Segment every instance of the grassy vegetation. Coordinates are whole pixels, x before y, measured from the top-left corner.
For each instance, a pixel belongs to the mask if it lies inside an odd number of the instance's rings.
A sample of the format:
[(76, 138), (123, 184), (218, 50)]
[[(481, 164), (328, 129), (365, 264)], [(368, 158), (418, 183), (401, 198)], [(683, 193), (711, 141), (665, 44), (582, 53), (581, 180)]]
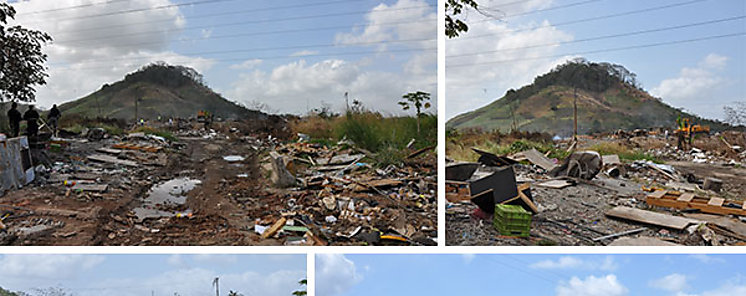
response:
[(500, 131), (486, 132), (482, 132), (478, 130), (464, 131), (460, 132), (452, 129), (447, 131), (446, 136), (446, 140), (447, 144), (446, 149), (448, 157), (455, 160), (466, 161), (477, 161), (478, 155), (470, 148), (475, 148), (493, 153), (497, 155), (507, 155), (527, 150), (534, 149), (543, 153), (548, 153), (548, 157), (553, 158), (562, 159), (570, 155), (567, 151), (555, 147), (548, 134), (524, 132), (502, 133)]
[(149, 134), (159, 136), (164, 138), (170, 141), (176, 141), (178, 140), (174, 135), (167, 131), (148, 126), (140, 126), (129, 132), (132, 133), (141, 132), (145, 134)]
[(424, 115), (420, 118), (421, 124), (421, 132), (417, 134), (416, 121), (415, 117), (385, 117), (379, 113), (369, 112), (359, 112), (331, 118), (322, 118), (318, 116), (306, 117), (290, 124), (294, 132), (308, 134), (316, 143), (332, 143), (346, 138), (354, 143), (359, 147), (373, 152), (377, 152), (389, 149), (403, 149), (411, 139), (415, 139), (414, 148), (423, 148), (437, 143), (437, 117), (432, 115)]
[(379, 113), (367, 111), (361, 112), (350, 112), (346, 115), (324, 118), (316, 115), (303, 118), (290, 124), (293, 132), (306, 134), (311, 137), (311, 142), (329, 145), (344, 139), (351, 140), (356, 146), (378, 154), (376, 161), (380, 164), (396, 163), (409, 153), (404, 149), (411, 139), (415, 139), (413, 149), (417, 149), (437, 145), (437, 116), (424, 114), (420, 118), (421, 132), (417, 133), (417, 123), (415, 117), (385, 117)]
[(59, 123), (59, 127), (72, 132), (79, 133), (85, 129), (98, 128), (103, 128), (109, 135), (119, 135), (123, 134), (125, 125), (124, 121), (114, 119), (92, 118), (88, 118), (81, 116), (72, 114), (63, 114)]
[(633, 161), (638, 160), (652, 161), (656, 163), (663, 163), (661, 160), (651, 155), (646, 153), (639, 149), (633, 149), (616, 142), (602, 142), (583, 149), (588, 150), (598, 151), (602, 155), (610, 155), (614, 154), (618, 155), (621, 160)]

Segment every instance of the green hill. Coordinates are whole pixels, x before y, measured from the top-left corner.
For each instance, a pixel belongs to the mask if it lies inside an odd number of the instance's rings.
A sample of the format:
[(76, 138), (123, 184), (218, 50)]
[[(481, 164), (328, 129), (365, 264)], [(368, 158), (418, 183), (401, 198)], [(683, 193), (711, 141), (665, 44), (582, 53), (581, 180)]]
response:
[(122, 80), (110, 85), (106, 84), (99, 90), (80, 99), (60, 105), (59, 107), (63, 114), (78, 114), (85, 117), (101, 117), (122, 119), (130, 121), (135, 119), (135, 99), (139, 98), (137, 105), (137, 112), (139, 117), (147, 119), (154, 119), (159, 116), (188, 118), (195, 117), (198, 111), (205, 110), (212, 112), (217, 117), (236, 119), (255, 119), (267, 115), (263, 113), (247, 109), (233, 102), (229, 101), (206, 86), (201, 75), (193, 69), (182, 66), (174, 66), (163, 63), (155, 63), (144, 67), (137, 71), (129, 74)]
[(641, 88), (636, 80), (636, 75), (622, 66), (606, 63), (595, 63), (580, 59), (559, 66), (547, 73), (535, 78), (533, 83), (516, 90), (511, 89), (501, 98), (479, 109), (456, 116), (447, 122), (447, 128), (464, 129), (477, 128), (485, 131), (496, 130), (509, 131), (514, 123), (520, 131), (546, 132), (555, 135), (568, 136), (572, 134), (573, 126), (573, 102), (577, 93), (578, 123), (578, 132), (582, 134), (597, 132), (608, 132), (620, 129), (630, 130), (640, 128), (663, 127), (675, 127), (677, 116), (692, 118), (694, 122), (709, 125), (713, 131), (725, 130), (728, 126), (721, 123), (703, 119), (671, 107), (649, 94)]

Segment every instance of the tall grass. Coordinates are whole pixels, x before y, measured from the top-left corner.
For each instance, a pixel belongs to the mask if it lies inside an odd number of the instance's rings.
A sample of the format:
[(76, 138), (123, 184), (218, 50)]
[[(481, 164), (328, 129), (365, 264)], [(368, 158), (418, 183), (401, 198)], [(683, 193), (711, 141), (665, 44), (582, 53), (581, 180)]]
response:
[(338, 141), (345, 138), (353, 142), (358, 147), (374, 152), (380, 152), (392, 149), (404, 149), (411, 139), (415, 139), (414, 148), (422, 148), (437, 144), (437, 117), (433, 115), (422, 115), (420, 119), (421, 131), (417, 133), (417, 119), (413, 117), (385, 117), (379, 113), (365, 111), (363, 112), (350, 112), (345, 115), (327, 119), (316, 116), (307, 117), (291, 124), (291, 128), (296, 132), (306, 134), (316, 141)]

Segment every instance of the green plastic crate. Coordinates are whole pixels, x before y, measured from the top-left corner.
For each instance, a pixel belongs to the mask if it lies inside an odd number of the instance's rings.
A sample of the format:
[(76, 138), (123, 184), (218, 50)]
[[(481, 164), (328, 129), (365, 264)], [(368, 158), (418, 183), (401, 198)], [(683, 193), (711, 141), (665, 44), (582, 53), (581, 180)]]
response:
[(495, 210), (493, 220), (493, 227), (502, 235), (510, 236), (527, 237), (530, 235), (531, 218), (532, 214), (518, 205), (505, 205), (497, 204)]

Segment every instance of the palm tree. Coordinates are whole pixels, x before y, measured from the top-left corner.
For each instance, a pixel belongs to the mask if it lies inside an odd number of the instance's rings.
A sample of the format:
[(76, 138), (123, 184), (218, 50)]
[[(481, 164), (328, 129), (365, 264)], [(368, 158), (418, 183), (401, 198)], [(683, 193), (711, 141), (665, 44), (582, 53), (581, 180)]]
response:
[[(307, 290), (306, 292), (305, 287), (303, 290), (299, 290), (292, 292), (292, 295), (297, 296), (303, 296), (307, 295)], [(307, 279), (303, 279), (298, 282), (301, 286), (306, 286), (307, 284)]]

